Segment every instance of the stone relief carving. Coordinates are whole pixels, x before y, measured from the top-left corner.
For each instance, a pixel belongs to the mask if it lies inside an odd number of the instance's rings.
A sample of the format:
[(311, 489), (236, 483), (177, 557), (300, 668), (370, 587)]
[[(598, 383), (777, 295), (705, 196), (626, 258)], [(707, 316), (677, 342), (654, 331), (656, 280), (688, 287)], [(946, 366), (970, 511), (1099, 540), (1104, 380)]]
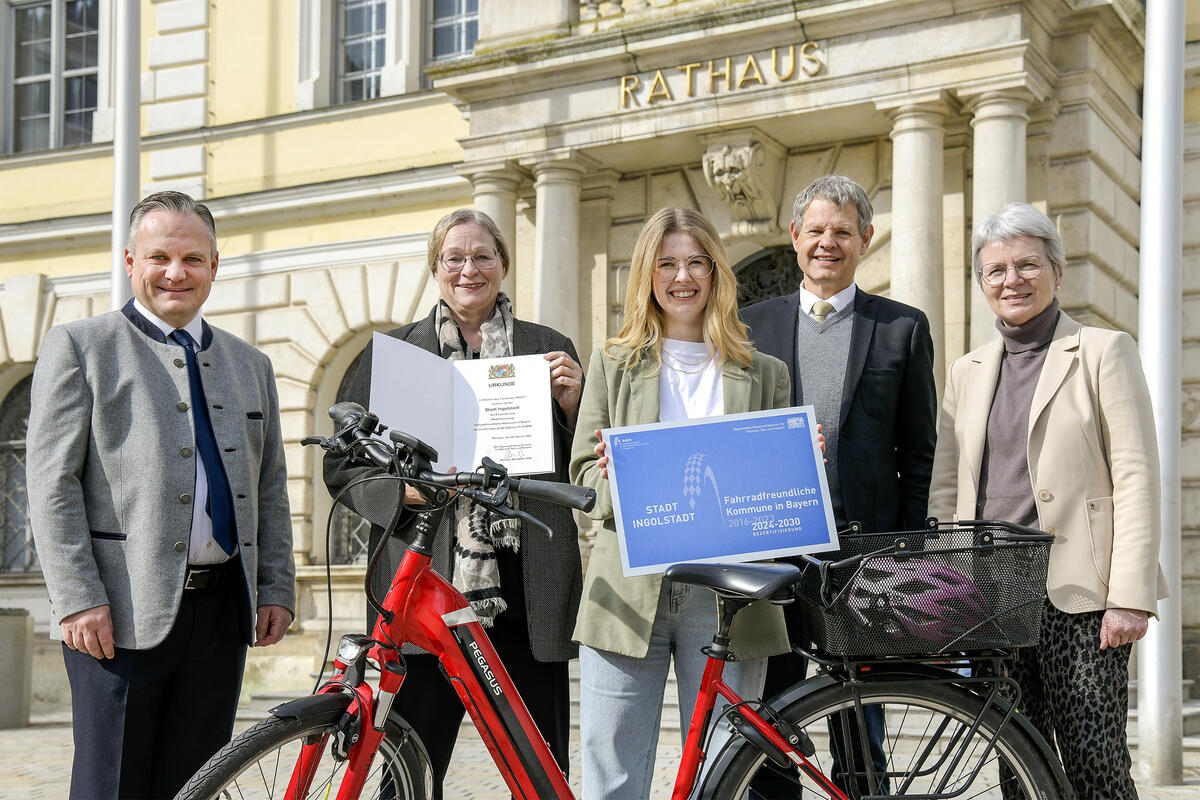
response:
[(733, 214), (729, 237), (736, 239), (778, 235), (777, 215), (782, 161), (782, 151), (750, 137), (739, 141), (712, 142), (703, 156), (702, 164), (706, 182)]

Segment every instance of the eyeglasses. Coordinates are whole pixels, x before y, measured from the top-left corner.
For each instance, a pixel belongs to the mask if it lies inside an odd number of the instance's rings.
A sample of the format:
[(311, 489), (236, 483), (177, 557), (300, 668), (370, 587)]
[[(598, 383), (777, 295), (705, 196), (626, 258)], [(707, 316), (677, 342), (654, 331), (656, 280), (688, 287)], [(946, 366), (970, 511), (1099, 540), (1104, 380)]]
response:
[[(712, 273), (715, 268), (715, 260), (706, 255), (696, 254), (689, 257), (682, 265), (690, 276), (697, 279), (706, 277)], [(671, 258), (662, 258), (657, 261), (655, 267), (656, 273), (663, 278), (673, 277), (677, 274), (681, 263)]]
[(1028, 258), (1011, 266), (1007, 265), (995, 264), (984, 265), (981, 269), (981, 278), (983, 283), (990, 287), (997, 287), (1003, 285), (1008, 275), (1010, 270), (1015, 270), (1018, 276), (1024, 280), (1030, 280), (1039, 276), (1044, 267), (1042, 260), (1035, 258)]
[(500, 262), (497, 253), (489, 250), (481, 250), (470, 254), (454, 253), (439, 255), (438, 259), (445, 271), (452, 274), (459, 273), (465, 267), (468, 260), (472, 262), (477, 270), (486, 271), (495, 267)]

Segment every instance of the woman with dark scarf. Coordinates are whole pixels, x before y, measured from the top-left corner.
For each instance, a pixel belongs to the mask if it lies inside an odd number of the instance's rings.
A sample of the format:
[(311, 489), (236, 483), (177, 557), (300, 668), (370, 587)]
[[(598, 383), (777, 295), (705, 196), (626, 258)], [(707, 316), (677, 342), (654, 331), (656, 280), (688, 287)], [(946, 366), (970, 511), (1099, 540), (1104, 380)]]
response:
[(1152, 408), (1136, 345), (1126, 333), (1081, 324), (1060, 310), (1056, 294), (1062, 280), (1066, 251), (1052, 221), (1030, 205), (1012, 204), (978, 223), (972, 242), (975, 273), (995, 317), (1000, 337), (957, 360), (949, 369), (932, 473), (929, 514), (940, 519), (999, 519), (1039, 528), (1057, 537), (1051, 549), (1042, 632), (1037, 645), (1019, 651), (1010, 673), (1021, 688), (1020, 710), (1058, 751), (1078, 798), (1136, 798), (1126, 740), (1128, 662), (1133, 642), (1143, 637), (1167, 586), (1159, 566), (1159, 464)]
[[(434, 541), (433, 567), (467, 596), (560, 766), (567, 771), (570, 724), (568, 660), (578, 655), (571, 638), (581, 591), (581, 568), (576, 525), (571, 510), (529, 499), (521, 507), (553, 529), (551, 538), (514, 520), (501, 520), (461, 499), (445, 517)], [(440, 299), (427, 317), (387, 333), (450, 360), (542, 354), (550, 364), (556, 472), (532, 477), (565, 482), (582, 385), (582, 371), (571, 339), (547, 327), (514, 319), (510, 299), (499, 290), (510, 263), (509, 249), (494, 221), (482, 212), (462, 208), (442, 218), (430, 234), (427, 265), (437, 281)], [(441, 674), (435, 657), (406, 645), (408, 673), (393, 710), (413, 726), (428, 749), (435, 775), (435, 798), (442, 798), (442, 786), (464, 711), (455, 691)], [(326, 455), (324, 466), (325, 483), (334, 495), (351, 481), (379, 470), (352, 464), (341, 456)], [(403, 540), (393, 536), (374, 575), (373, 590), (383, 596), (407, 547)], [(345, 399), (367, 406), (372, 366), (369, 345)], [(384, 504), (363, 502), (365, 496), (351, 489), (350, 507), (363, 508), (372, 524), (370, 546), (373, 552), (390, 517), (370, 509)], [(407, 500), (421, 502), (412, 488)], [(403, 420), (382, 420), (402, 428)], [(364, 485), (382, 488), (386, 481)], [(477, 465), (455, 465), (470, 470)]]

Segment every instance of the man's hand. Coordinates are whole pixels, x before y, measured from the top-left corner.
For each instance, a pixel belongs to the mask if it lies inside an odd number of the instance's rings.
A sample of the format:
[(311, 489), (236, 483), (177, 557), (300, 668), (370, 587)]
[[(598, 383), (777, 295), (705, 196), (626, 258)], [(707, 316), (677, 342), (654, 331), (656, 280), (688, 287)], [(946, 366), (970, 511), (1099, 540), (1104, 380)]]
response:
[(63, 639), (67, 647), (80, 652), (86, 652), (98, 659), (114, 658), (115, 650), (110, 605), (103, 605), (80, 611), (66, 617), (60, 622)]
[(1100, 650), (1110, 647), (1116, 647), (1136, 641), (1142, 638), (1148, 630), (1148, 613), (1140, 610), (1113, 608), (1106, 611), (1103, 616), (1100, 631)]
[(289, 610), (281, 606), (271, 605), (266, 605), (258, 608), (255, 630), (256, 638), (254, 643), (255, 647), (269, 646), (280, 641), (292, 621), (292, 616)]
[(564, 413), (569, 424), (574, 425), (577, 416), (581, 393), (583, 374), (582, 367), (564, 351), (553, 351), (543, 355), (550, 367), (552, 396)]

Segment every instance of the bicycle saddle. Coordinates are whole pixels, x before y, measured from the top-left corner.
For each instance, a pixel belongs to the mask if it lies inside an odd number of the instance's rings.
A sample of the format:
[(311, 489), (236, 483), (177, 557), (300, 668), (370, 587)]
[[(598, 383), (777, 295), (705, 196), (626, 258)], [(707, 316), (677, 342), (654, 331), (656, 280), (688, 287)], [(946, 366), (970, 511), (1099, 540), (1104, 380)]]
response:
[(792, 588), (800, 573), (798, 566), (784, 563), (749, 564), (683, 563), (671, 565), (664, 573), (664, 578), (677, 582), (707, 587), (723, 595), (736, 596), (757, 600), (767, 599), (785, 601), (792, 599)]

